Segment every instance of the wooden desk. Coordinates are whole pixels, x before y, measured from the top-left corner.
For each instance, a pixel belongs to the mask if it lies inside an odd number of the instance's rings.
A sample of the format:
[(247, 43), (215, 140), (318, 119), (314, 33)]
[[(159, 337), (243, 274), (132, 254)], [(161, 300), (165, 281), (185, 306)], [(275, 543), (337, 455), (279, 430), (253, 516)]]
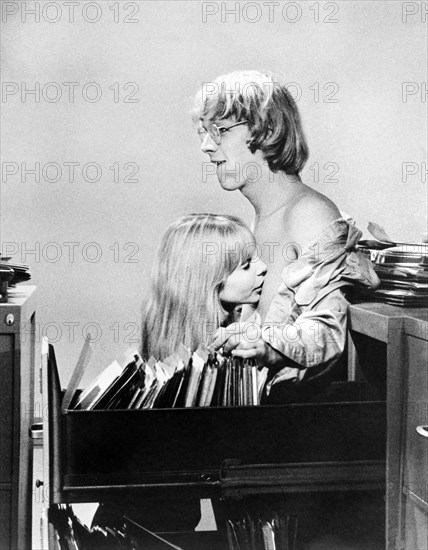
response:
[[(42, 360), (43, 397), (49, 414), (44, 417), (44, 449), (47, 460), (44, 479), (49, 481), (47, 506), (54, 503), (109, 501), (119, 502), (123, 498), (171, 499), (184, 495), (197, 498), (229, 497), (236, 498), (262, 494), (324, 491), (355, 491), (383, 488), (385, 483), (385, 401), (350, 401), (290, 404), (255, 407), (225, 407), (139, 410), (61, 411), (61, 385), (54, 355), (52, 349)], [(46, 548), (54, 549), (51, 530), (51, 542), (46, 542)]]
[(424, 434), (423, 427), (428, 424), (428, 309), (403, 308), (376, 303), (365, 303), (351, 306), (349, 312), (348, 375), (351, 380), (357, 380), (363, 376), (372, 375), (376, 369), (385, 369), (387, 410), (386, 518), (386, 550), (426, 550), (428, 543), (428, 500), (427, 496), (428, 472), (428, 439)]

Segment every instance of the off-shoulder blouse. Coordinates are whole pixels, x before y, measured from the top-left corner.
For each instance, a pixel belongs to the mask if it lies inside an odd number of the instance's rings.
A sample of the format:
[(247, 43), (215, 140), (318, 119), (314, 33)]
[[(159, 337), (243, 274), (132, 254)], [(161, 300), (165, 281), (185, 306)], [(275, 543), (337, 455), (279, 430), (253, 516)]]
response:
[[(266, 318), (261, 327), (261, 336), (273, 348), (299, 365), (285, 366), (271, 380), (270, 385), (286, 380), (297, 382), (301, 381), (311, 367), (325, 364), (326, 368), (338, 361), (344, 350), (346, 341), (347, 301), (344, 294), (347, 288), (356, 285), (375, 288), (379, 285), (379, 280), (372, 267), (370, 260), (355, 248), (362, 234), (358, 228), (341, 217), (328, 225), (317, 235), (312, 238), (297, 260), (286, 266), (282, 274), (282, 282), (270, 305)], [(260, 316), (255, 312), (247, 321), (260, 322)]]

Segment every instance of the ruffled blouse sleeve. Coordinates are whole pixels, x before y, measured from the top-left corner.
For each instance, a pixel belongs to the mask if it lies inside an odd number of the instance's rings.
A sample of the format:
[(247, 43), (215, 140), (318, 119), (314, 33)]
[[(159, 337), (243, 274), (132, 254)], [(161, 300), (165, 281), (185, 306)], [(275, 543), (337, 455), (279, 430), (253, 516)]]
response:
[(308, 368), (337, 360), (343, 352), (346, 340), (346, 324), (348, 303), (343, 292), (348, 286), (359, 285), (374, 288), (378, 287), (379, 281), (368, 258), (357, 251), (356, 246), (361, 236), (361, 231), (342, 218), (327, 225), (320, 234), (311, 240), (311, 244), (304, 249), (297, 260), (285, 268), (282, 274), (282, 283), (272, 302), (262, 328), (262, 338), (275, 349), (298, 364), (298, 368), (285, 367), (277, 374), (272, 382), (287, 379), (301, 380)]

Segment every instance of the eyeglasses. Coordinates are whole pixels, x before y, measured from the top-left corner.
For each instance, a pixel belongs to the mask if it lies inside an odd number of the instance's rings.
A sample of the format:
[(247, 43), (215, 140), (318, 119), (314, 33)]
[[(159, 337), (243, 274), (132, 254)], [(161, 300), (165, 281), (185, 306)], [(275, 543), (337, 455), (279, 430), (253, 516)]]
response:
[(201, 126), (198, 130), (198, 134), (200, 137), (201, 141), (203, 141), (208, 133), (210, 136), (217, 145), (221, 145), (221, 138), (224, 133), (240, 125), (247, 124), (247, 121), (242, 121), (227, 127), (221, 126), (215, 125), (217, 124), (212, 124), (208, 130)]

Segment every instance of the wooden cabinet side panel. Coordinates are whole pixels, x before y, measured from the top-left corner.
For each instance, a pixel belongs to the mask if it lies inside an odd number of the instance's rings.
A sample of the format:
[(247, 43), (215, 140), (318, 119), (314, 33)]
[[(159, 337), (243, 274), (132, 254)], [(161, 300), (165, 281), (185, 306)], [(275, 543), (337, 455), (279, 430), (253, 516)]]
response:
[(12, 547), (19, 550), (31, 548), (32, 502), (33, 445), (29, 435), (29, 430), (34, 421), (34, 371), (35, 349), (35, 313), (22, 323), (20, 333), (16, 336), (15, 347), (15, 362), (19, 370), (15, 369), (15, 376), (18, 386), (15, 391), (15, 411), (17, 420), (14, 431), (15, 445), (13, 467), (13, 483), (14, 497), (12, 511), (12, 523), (13, 527), (12, 540)]
[(402, 489), (407, 496), (403, 498), (403, 504), (400, 527), (400, 538), (405, 550), (422, 549), (426, 550), (428, 541), (428, 439), (419, 434), (415, 428), (428, 425), (428, 341), (413, 335), (406, 334), (406, 359), (405, 404), (403, 411), (403, 434), (401, 451), (402, 471)]
[(0, 483), (11, 483), (12, 477), (13, 436), (13, 417), (14, 407), (13, 403), (14, 393), (14, 340), (15, 336), (12, 334), (0, 334), (0, 432), (0, 445), (1, 449), (0, 472)]
[(428, 503), (428, 439), (419, 434), (416, 430), (418, 426), (428, 426), (428, 342), (408, 335), (407, 339), (408, 347), (408, 376), (406, 416), (404, 420), (405, 427), (404, 456), (404, 486)]
[(417, 497), (411, 498), (411, 492), (409, 495), (405, 496), (403, 502), (403, 523), (404, 527), (403, 532), (403, 546), (405, 550), (428, 550), (428, 505), (426, 508), (417, 504)]
[(404, 373), (403, 366), (406, 356), (405, 349), (405, 342), (401, 319), (390, 319), (387, 352), (387, 457), (386, 486), (386, 537), (388, 550), (398, 550), (400, 537), (400, 523), (402, 503), (401, 488), (401, 482), (402, 474), (401, 469), (400, 452), (402, 436), (402, 414), (404, 399)]
[(10, 548), (11, 528), (11, 495), (10, 488), (8, 489), (4, 486), (0, 486), (0, 549), (6, 549)]

